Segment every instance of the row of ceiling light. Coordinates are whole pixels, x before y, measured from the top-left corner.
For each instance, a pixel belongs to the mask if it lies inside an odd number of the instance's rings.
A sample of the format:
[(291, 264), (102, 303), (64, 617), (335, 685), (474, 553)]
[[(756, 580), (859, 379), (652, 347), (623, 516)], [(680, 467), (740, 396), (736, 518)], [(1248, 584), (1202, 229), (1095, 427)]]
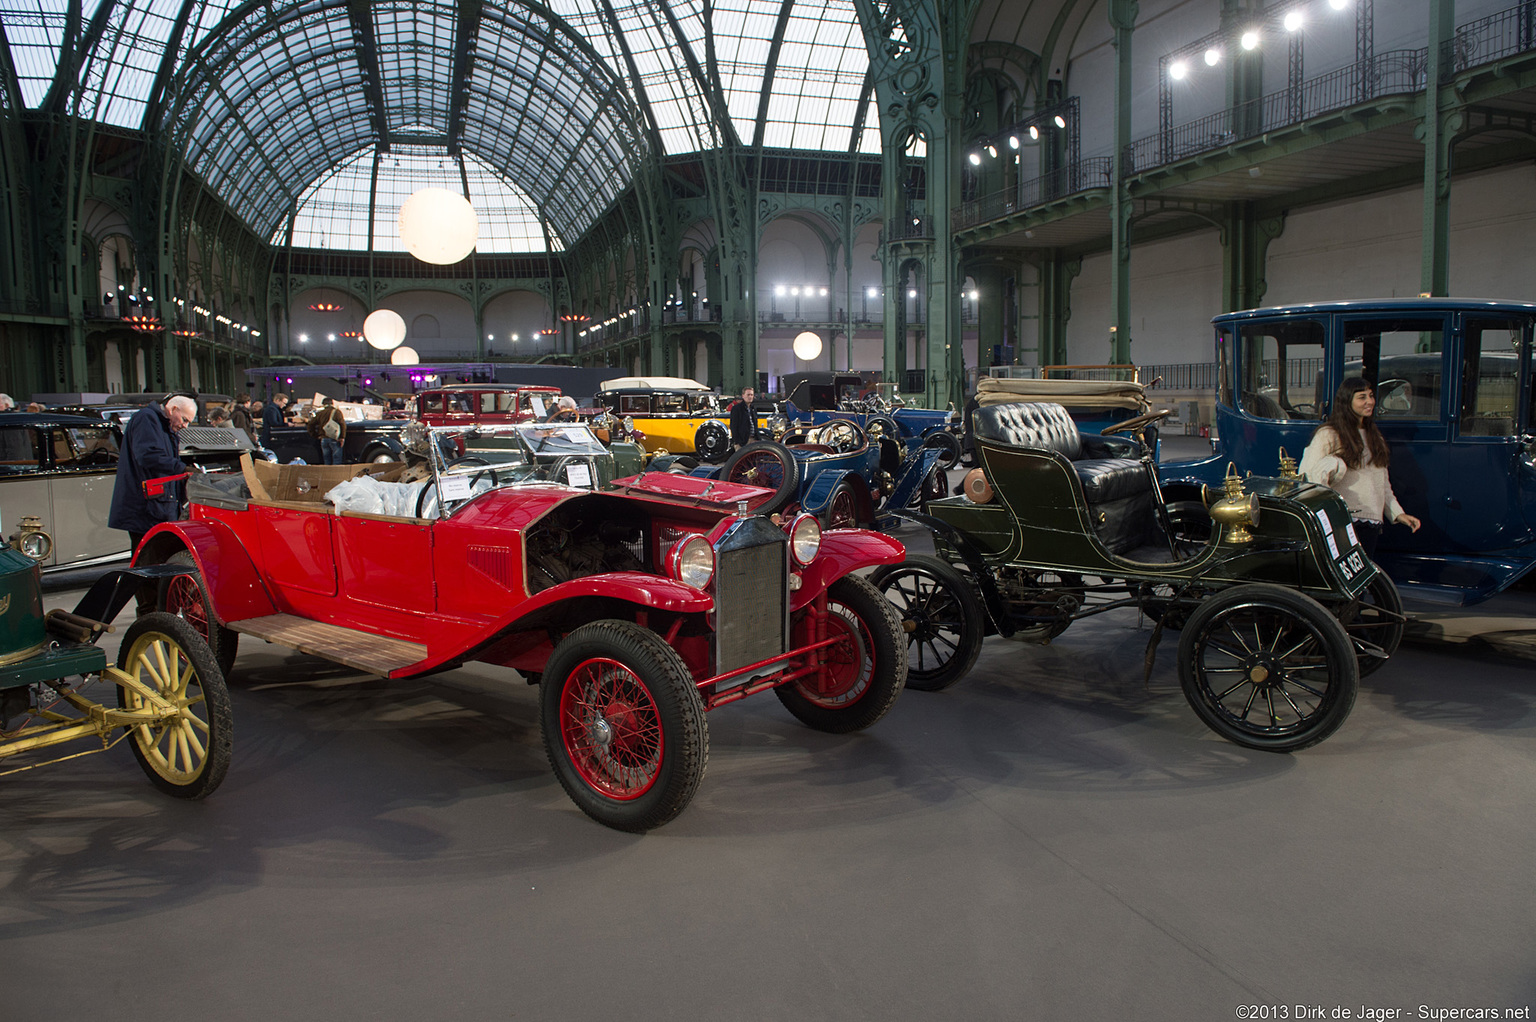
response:
[[(1293, 33), (1300, 31), (1307, 22), (1304, 7), (1297, 7), (1286, 12), (1280, 23), (1286, 32)], [(1238, 44), (1245, 52), (1257, 49), (1262, 40), (1262, 28), (1255, 26), (1243, 30), (1238, 37)], [(1172, 61), (1167, 69), (1168, 76), (1174, 80), (1184, 80), (1191, 70), (1189, 59), (1180, 58)], [(1223, 46), (1213, 45), (1204, 50), (1203, 59), (1206, 66), (1213, 67), (1220, 63), (1225, 54)], [(1328, 7), (1335, 11), (1342, 11), (1348, 8), (1355, 0), (1327, 0)]]

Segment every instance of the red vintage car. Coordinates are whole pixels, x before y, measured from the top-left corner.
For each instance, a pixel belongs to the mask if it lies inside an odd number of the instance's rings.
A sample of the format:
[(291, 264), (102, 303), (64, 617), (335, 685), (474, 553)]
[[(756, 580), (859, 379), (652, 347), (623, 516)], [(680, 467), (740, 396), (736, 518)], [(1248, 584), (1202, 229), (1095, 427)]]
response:
[[(905, 644), (890, 605), (855, 570), (903, 560), (903, 546), (889, 537), (855, 529), (824, 534), (810, 514), (784, 522), (754, 513), (772, 491), (656, 471), (619, 480), (606, 490), (579, 489), (553, 481), (574, 479), (567, 458), (556, 459), (558, 471), (516, 452), (483, 451), (448, 462), (431, 442), (410, 483), (406, 464), (334, 466), (247, 464), (244, 477), (189, 481), (190, 519), (158, 526), (139, 549), (135, 563), (191, 562), (198, 573), (177, 578), (163, 597), (166, 608), (187, 618), (208, 638), (221, 665), (233, 665), (239, 634), (251, 635), (387, 678), (410, 678), (477, 660), (512, 668), (539, 685), (542, 729), (548, 757), (565, 791), (592, 819), (622, 830), (643, 832), (673, 819), (691, 800), (708, 762), (707, 710), (771, 688), (793, 715), (814, 728), (839, 734), (869, 727), (887, 712), (906, 682)], [(433, 487), (430, 502), (407, 489), (393, 506), (437, 517), (339, 510), (325, 498), (342, 481), (365, 475), (353, 488)]]

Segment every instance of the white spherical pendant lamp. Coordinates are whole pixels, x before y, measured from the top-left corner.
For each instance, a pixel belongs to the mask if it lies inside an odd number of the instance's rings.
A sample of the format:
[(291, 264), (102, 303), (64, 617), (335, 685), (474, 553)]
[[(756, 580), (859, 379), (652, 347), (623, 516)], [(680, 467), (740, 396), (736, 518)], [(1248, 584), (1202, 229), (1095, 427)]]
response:
[(363, 335), (370, 345), (381, 350), (389, 350), (395, 348), (404, 341), (406, 334), (406, 325), (404, 320), (397, 312), (387, 309), (379, 309), (368, 315), (363, 323)]
[(408, 346), (403, 346), (395, 349), (391, 356), (391, 363), (395, 365), (414, 365), (419, 364), (420, 360), (419, 356), (415, 349)]
[(423, 188), (414, 193), (400, 206), (399, 229), (402, 242), (411, 254), (422, 261), (445, 266), (461, 261), (473, 251), (478, 241), (478, 220), (472, 205), (460, 194), (439, 188)]
[(805, 331), (794, 337), (793, 348), (796, 357), (803, 361), (810, 361), (819, 357), (823, 349), (823, 341), (817, 333), (810, 331)]

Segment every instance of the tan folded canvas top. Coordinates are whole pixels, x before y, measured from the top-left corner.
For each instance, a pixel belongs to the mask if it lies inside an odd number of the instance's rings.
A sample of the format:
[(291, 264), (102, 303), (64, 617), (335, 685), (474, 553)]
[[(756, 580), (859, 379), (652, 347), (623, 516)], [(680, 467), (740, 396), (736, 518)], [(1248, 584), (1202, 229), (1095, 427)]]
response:
[(1130, 381), (1031, 379), (983, 377), (977, 384), (977, 400), (979, 405), (986, 406), (1014, 402), (1043, 401), (1055, 402), (1069, 408), (1127, 408), (1141, 415), (1151, 409), (1143, 384)]

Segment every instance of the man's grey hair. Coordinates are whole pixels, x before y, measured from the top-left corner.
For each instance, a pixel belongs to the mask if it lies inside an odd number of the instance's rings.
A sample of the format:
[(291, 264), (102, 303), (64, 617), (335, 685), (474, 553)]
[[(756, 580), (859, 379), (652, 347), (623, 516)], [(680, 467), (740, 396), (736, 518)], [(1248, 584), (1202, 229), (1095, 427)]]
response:
[(0, 411), (7, 411), (15, 408), (15, 400), (9, 395), (4, 393), (0, 393)]
[(569, 396), (560, 396), (557, 402), (557, 406), (563, 410), (574, 410), (578, 407), (574, 398)]
[(197, 403), (194, 399), (181, 395), (169, 398), (165, 403), (166, 409), (179, 408), (191, 419), (195, 419), (198, 413)]

